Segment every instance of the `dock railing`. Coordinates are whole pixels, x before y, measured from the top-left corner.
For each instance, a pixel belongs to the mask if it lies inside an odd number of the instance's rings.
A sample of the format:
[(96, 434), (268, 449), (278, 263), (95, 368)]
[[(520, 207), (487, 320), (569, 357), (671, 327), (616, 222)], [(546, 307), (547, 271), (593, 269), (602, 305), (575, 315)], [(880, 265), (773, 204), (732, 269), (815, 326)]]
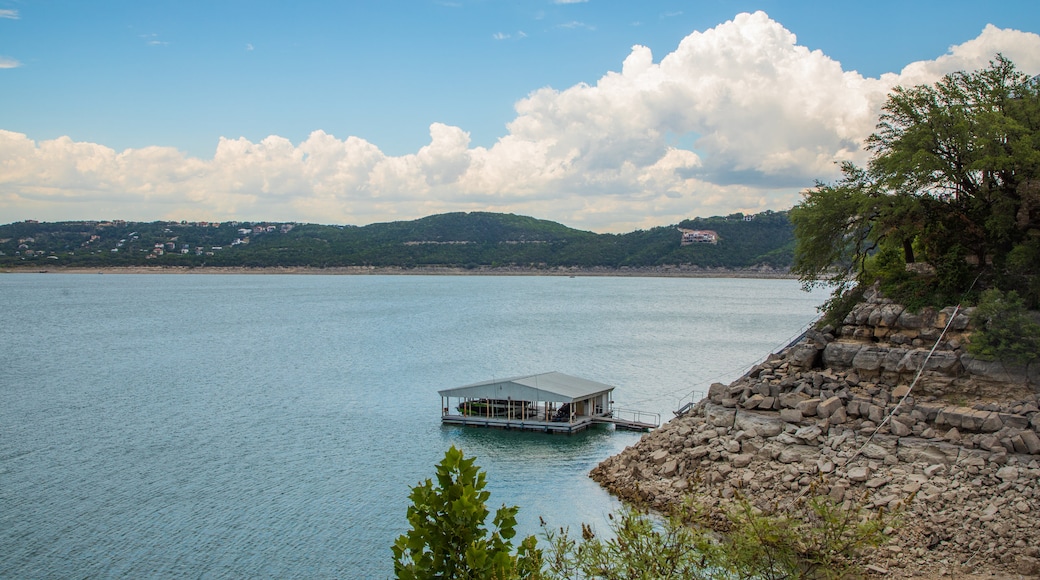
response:
[(613, 418), (621, 422), (643, 425), (651, 425), (655, 428), (660, 427), (660, 414), (651, 412), (613, 408)]

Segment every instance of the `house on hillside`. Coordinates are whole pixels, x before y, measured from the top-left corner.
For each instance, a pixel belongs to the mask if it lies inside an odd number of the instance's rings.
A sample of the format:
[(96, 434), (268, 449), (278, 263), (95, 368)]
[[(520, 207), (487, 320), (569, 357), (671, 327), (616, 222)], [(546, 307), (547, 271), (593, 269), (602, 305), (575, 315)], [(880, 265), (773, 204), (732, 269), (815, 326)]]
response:
[(718, 244), (718, 233), (712, 230), (691, 230), (682, 228), (678, 228), (682, 234), (681, 241), (681, 246), (701, 243), (714, 244)]

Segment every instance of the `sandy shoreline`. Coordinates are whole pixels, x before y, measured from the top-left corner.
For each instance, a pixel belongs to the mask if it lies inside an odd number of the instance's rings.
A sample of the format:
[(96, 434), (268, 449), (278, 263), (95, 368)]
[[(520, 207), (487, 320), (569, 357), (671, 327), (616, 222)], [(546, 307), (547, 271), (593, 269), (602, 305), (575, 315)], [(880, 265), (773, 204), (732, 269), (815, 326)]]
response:
[(4, 274), (31, 273), (98, 274), (188, 274), (309, 275), (430, 275), (540, 276), (557, 276), (646, 277), (797, 279), (791, 272), (780, 270), (758, 269), (690, 268), (661, 267), (645, 268), (491, 268), (417, 267), (413, 268), (393, 267), (368, 267), (362, 266), (321, 268), (305, 267), (170, 267), (129, 266), (96, 268), (74, 267), (70, 268), (60, 267), (36, 268), (26, 267), (1, 269)]

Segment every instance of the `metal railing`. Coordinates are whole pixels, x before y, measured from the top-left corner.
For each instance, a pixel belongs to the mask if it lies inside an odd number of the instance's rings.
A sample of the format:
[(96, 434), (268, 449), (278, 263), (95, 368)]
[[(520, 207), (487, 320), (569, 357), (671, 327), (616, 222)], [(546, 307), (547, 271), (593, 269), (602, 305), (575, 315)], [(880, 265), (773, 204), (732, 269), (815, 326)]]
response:
[(704, 391), (695, 390), (679, 400), (679, 409), (673, 413), (677, 416), (682, 416), (707, 395)]
[(660, 414), (651, 412), (613, 408), (613, 418), (623, 421), (626, 421), (634, 423), (651, 424), (656, 427), (660, 427)]

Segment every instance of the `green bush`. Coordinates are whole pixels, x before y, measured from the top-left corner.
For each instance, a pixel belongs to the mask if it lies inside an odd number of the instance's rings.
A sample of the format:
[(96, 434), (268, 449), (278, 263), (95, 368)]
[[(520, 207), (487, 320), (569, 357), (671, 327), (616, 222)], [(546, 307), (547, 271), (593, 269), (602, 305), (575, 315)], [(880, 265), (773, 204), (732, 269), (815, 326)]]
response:
[(1028, 363), (1040, 359), (1040, 326), (1031, 317), (1022, 300), (1015, 291), (1011, 291), (1006, 294), (993, 288), (982, 293), (979, 303), (972, 317), (972, 321), (975, 327), (968, 349), (971, 354), (983, 360), (999, 360), (1017, 363)]
[(411, 529), (397, 538), (392, 548), (395, 574), (398, 579), (422, 580), (435, 578), (477, 580), (503, 580), (540, 577), (541, 559), (533, 536), (524, 539), (514, 554), (511, 541), (515, 534), (517, 507), (502, 507), (496, 511), (492, 522), (496, 530), (490, 532), (485, 526), (489, 511), (485, 505), (491, 494), (484, 490), (486, 475), (475, 463), (475, 458), (465, 458), (461, 451), (452, 446), (437, 467), (437, 485), (429, 479), (413, 488), (410, 497), (412, 504), (406, 512)]
[(580, 542), (571, 538), (567, 529), (551, 530), (543, 523), (544, 535), (549, 545), (545, 565), (545, 576), (552, 579), (651, 580), (665, 578), (698, 579), (715, 577), (707, 557), (711, 543), (711, 537), (705, 513), (686, 506), (662, 522), (643, 512), (632, 509), (624, 509), (617, 518), (610, 514), (611, 532), (605, 540), (597, 537), (588, 525), (582, 525), (582, 538)]
[(739, 497), (722, 516), (724, 531), (717, 534), (717, 516), (689, 501), (665, 519), (633, 509), (623, 509), (617, 517), (610, 515), (610, 533), (600, 539), (589, 526), (582, 524), (581, 538), (572, 538), (568, 529), (553, 530), (542, 520), (543, 535), (548, 546), (543, 553), (533, 535), (524, 539), (514, 554), (512, 545), (517, 507), (500, 507), (494, 518), (495, 532), (486, 530), (488, 492), (484, 491), (485, 473), (453, 446), (437, 468), (437, 486), (430, 479), (412, 489), (408, 518), (411, 530), (399, 537), (392, 548), (397, 579), (533, 579), (564, 580), (579, 579), (626, 580), (733, 578), (745, 579), (838, 578), (860, 574), (865, 553), (886, 540), (884, 532), (892, 518), (882, 511), (870, 513), (857, 503), (847, 510), (824, 497), (799, 498), (789, 509), (764, 511)]
[(882, 511), (868, 513), (859, 503), (847, 509), (823, 495), (796, 504), (794, 509), (785, 513), (774, 508), (771, 512), (763, 512), (744, 499), (735, 503), (727, 513), (730, 528), (708, 552), (712, 565), (738, 578), (774, 580), (792, 578), (841, 578), (854, 576), (862, 570), (863, 559), (868, 550), (881, 544), (887, 539), (884, 532), (891, 519)]

